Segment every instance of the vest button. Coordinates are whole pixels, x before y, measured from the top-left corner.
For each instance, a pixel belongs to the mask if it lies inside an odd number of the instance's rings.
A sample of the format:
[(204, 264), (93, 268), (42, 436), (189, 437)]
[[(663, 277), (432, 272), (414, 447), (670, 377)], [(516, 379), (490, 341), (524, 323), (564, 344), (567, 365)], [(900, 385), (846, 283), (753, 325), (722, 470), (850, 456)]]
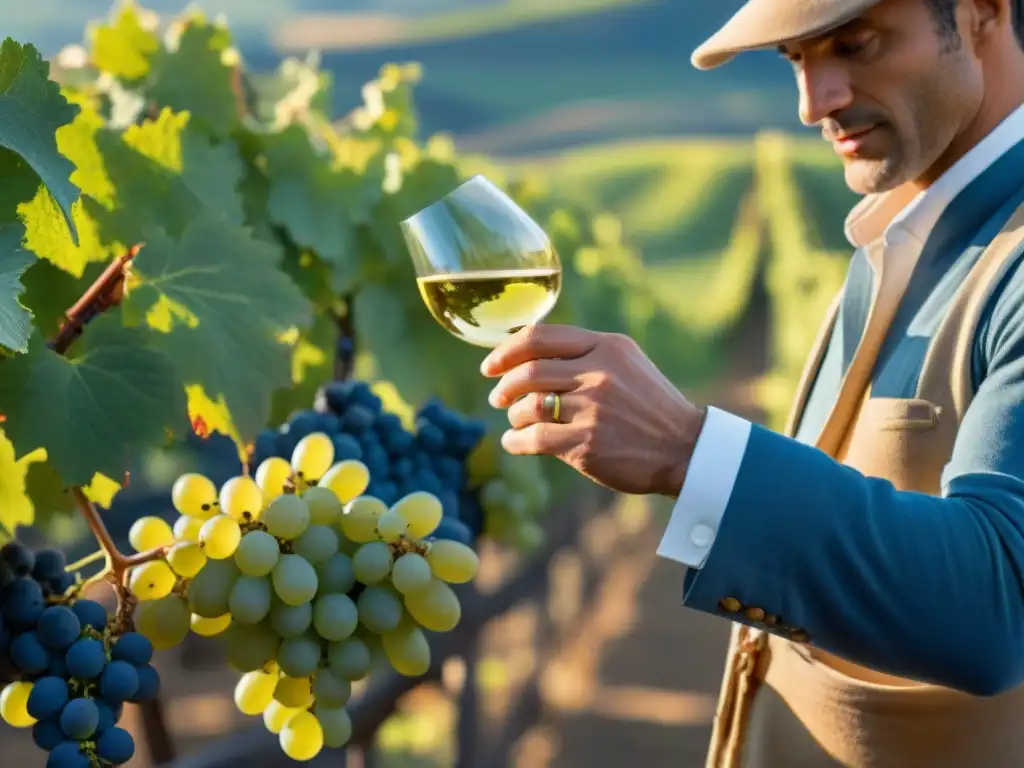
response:
[(723, 611), (732, 613), (738, 611), (742, 608), (740, 601), (732, 597), (726, 597), (719, 602), (719, 606)]
[(755, 622), (760, 622), (764, 619), (766, 615), (764, 610), (758, 607), (751, 607), (746, 609), (745, 614), (748, 619)]

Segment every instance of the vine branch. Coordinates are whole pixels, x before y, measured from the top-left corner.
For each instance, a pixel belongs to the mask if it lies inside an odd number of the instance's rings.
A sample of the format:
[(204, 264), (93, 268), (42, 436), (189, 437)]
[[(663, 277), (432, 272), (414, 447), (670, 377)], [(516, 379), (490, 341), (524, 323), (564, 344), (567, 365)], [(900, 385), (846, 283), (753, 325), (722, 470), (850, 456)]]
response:
[(106, 555), (109, 572), (108, 579), (116, 584), (123, 584), (127, 572), (132, 568), (166, 556), (167, 547), (161, 547), (131, 555), (125, 555), (118, 549), (95, 506), (78, 486), (71, 488), (78, 509)]
[(52, 350), (63, 355), (74, 341), (81, 335), (86, 324), (108, 309), (118, 304), (122, 300), (127, 267), (141, 249), (141, 244), (135, 244), (111, 263), (65, 314), (65, 320), (56, 336), (48, 343)]

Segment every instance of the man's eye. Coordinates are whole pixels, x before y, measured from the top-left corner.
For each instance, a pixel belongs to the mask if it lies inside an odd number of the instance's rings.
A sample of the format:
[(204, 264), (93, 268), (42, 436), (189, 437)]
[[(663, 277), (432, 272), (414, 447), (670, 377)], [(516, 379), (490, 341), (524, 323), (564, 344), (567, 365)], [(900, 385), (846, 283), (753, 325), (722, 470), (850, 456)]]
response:
[(836, 53), (841, 56), (854, 56), (859, 54), (865, 52), (874, 40), (874, 36), (865, 36), (852, 39), (842, 40), (837, 41), (835, 47)]

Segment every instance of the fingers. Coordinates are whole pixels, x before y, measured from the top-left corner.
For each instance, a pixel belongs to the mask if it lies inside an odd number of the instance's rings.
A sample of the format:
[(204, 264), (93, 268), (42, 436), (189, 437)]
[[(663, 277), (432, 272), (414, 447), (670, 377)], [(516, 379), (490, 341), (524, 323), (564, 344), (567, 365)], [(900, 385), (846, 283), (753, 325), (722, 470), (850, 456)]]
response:
[[(508, 410), (508, 418), (512, 428), (521, 429), (536, 423), (551, 422), (553, 416), (544, 407), (543, 401), (547, 393), (543, 392), (529, 394), (511, 405)], [(576, 395), (571, 394), (560, 394), (560, 405), (559, 422), (565, 424), (572, 421), (574, 414), (578, 413), (581, 406)]]
[(569, 326), (540, 324), (526, 327), (518, 331), (490, 353), (481, 364), (481, 372), (486, 376), (492, 377), (501, 375), (518, 365), (531, 360), (550, 358), (572, 359), (585, 355), (594, 348), (601, 337), (599, 333)]
[(501, 444), (508, 453), (515, 455), (561, 455), (567, 453), (579, 442), (578, 427), (571, 424), (557, 424), (549, 422), (539, 422), (521, 429), (508, 430), (502, 435)]
[(493, 389), (488, 398), (489, 403), (496, 408), (507, 408), (524, 395), (539, 392), (567, 392), (577, 388), (579, 376), (584, 373), (582, 366), (574, 360), (549, 360), (543, 359), (530, 361), (517, 366), (506, 373)]

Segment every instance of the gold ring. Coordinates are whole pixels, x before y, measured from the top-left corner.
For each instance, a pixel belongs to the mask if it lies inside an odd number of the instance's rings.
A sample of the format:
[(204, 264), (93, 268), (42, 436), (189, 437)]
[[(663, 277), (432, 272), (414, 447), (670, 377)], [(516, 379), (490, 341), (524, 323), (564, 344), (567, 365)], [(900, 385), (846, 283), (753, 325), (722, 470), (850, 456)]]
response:
[(553, 393), (549, 393), (544, 396), (542, 403), (543, 410), (550, 415), (551, 421), (558, 423), (560, 419), (561, 404), (560, 395)]

